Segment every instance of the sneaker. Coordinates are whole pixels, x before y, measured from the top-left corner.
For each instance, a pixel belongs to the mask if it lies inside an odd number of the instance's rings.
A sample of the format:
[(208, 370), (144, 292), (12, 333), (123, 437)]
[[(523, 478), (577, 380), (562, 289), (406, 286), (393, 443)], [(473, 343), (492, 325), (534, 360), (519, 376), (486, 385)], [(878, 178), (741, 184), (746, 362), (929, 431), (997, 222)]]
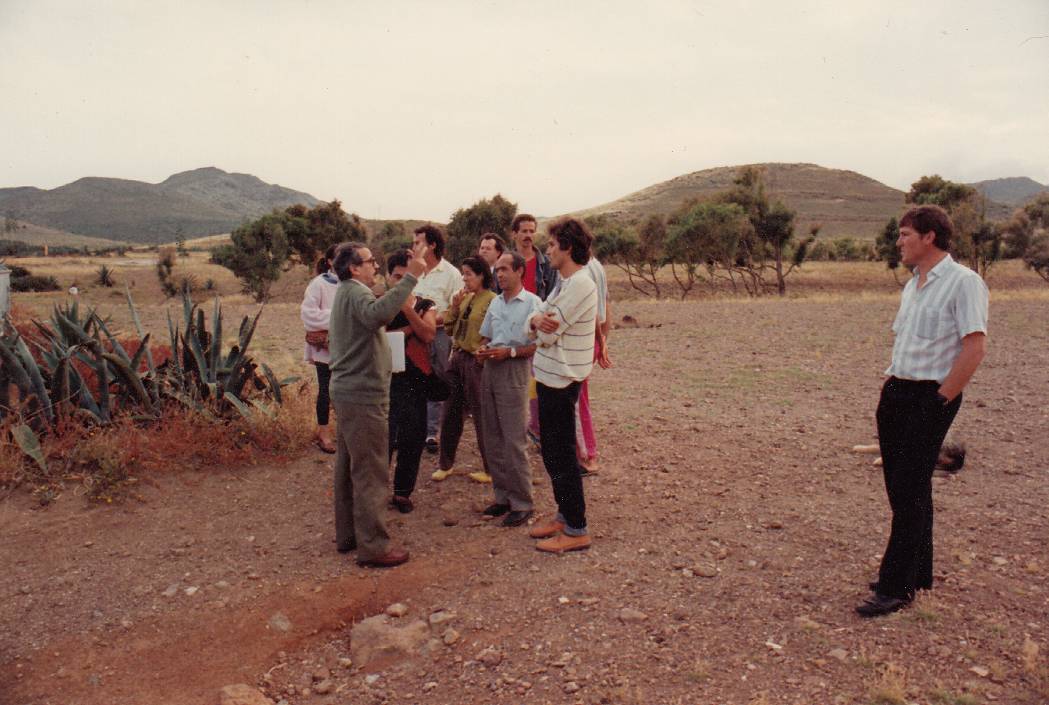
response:
[(425, 445), (425, 450), (431, 454), (436, 454), (439, 449), (438, 439), (434, 436), (430, 436), (426, 438)]
[(491, 476), (487, 473), (483, 471), (478, 471), (476, 472), (469, 473), (468, 477), (472, 480), (479, 483), (484, 483), (491, 484), (492, 480)]
[(448, 470), (439, 469), (432, 473), (431, 478), (434, 481), (439, 482), (443, 481), (454, 473), (454, 469), (452, 468), (446, 469)]
[(533, 510), (516, 510), (508, 513), (501, 523), (502, 526), (507, 527), (515, 527), (524, 524), (533, 514)]
[(537, 523), (529, 529), (529, 536), (533, 538), (543, 539), (552, 537), (560, 532), (564, 529), (565, 525), (554, 517)]
[(583, 550), (588, 549), (591, 545), (591, 539), (588, 535), (574, 536), (561, 533), (551, 538), (537, 542), (535, 546), (537, 550), (545, 552), (556, 553), (560, 554), (569, 551)]

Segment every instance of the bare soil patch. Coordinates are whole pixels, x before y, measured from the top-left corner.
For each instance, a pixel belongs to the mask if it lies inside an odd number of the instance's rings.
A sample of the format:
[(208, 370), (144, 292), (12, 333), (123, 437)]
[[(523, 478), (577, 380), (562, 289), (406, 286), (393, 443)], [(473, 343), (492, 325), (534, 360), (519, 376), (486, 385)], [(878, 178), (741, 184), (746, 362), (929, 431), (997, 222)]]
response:
[[(600, 474), (586, 481), (593, 549), (559, 558), (537, 553), (526, 535), (479, 519), (489, 491), (457, 475), (439, 485), (428, 480), (432, 456), (426, 456), (412, 515), (389, 514), (393, 533), (414, 555), (406, 566), (386, 572), (365, 571), (333, 550), (329, 456), (310, 455), (281, 467), (222, 468), (155, 478), (138, 499), (117, 507), (91, 508), (71, 491), (47, 510), (34, 510), (23, 496), (0, 505), (0, 596), (0, 703), (214, 703), (223, 684), (248, 681), (291, 703), (563, 703), (1039, 703), (1049, 701), (1049, 587), (1048, 407), (1049, 299), (1042, 290), (993, 293), (990, 353), (967, 394), (954, 430), (968, 445), (968, 464), (957, 477), (937, 481), (936, 588), (910, 609), (880, 621), (861, 621), (852, 611), (873, 576), (887, 536), (888, 512), (879, 470), (850, 446), (873, 442), (873, 413), (891, 345), (888, 329), (897, 301), (892, 291), (786, 300), (621, 303), (615, 312), (641, 324), (613, 334), (614, 370), (594, 373), (592, 395), (602, 457)], [(408, 619), (450, 609), (460, 639), (379, 671), (339, 665), (349, 654), (349, 624), (399, 600), (409, 605)], [(303, 695), (319, 669), (330, 671), (333, 693)], [(540, 509), (552, 508), (549, 486), (534, 456)], [(469, 434), (463, 439), (467, 463), (476, 462)], [(489, 647), (500, 659), (479, 657)]]

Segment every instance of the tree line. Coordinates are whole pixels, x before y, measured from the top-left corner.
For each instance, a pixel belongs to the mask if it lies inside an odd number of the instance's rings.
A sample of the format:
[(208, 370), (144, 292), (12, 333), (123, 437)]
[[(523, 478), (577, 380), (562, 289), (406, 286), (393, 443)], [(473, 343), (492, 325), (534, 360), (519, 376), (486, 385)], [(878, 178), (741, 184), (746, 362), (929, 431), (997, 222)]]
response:
[[(761, 167), (742, 167), (728, 189), (708, 197), (687, 200), (668, 216), (655, 214), (631, 223), (601, 215), (585, 218), (595, 235), (594, 254), (603, 262), (624, 271), (632, 288), (645, 295), (659, 298), (674, 293), (683, 299), (698, 288), (727, 288), (751, 296), (786, 295), (788, 279), (808, 260), (882, 260), (900, 282), (896, 218), (890, 219), (874, 243), (853, 238), (817, 239), (821, 226), (814, 222), (798, 232), (796, 211), (769, 193)], [(347, 214), (338, 199), (309, 209), (301, 204), (273, 212), (233, 230), (230, 242), (212, 249), (212, 262), (228, 267), (259, 302), (265, 300), (281, 273), (300, 263), (311, 267), (329, 245), (349, 240), (366, 242), (379, 257), (409, 245), (413, 236), (403, 221), (387, 221), (371, 233), (357, 214)], [(1009, 219), (998, 222), (987, 219), (987, 200), (973, 187), (934, 176), (922, 176), (905, 196), (906, 204), (936, 204), (948, 210), (956, 226), (954, 256), (983, 276), (1002, 258), (1019, 258), (1049, 282), (1049, 193), (1016, 210)], [(446, 257), (455, 264), (475, 252), (482, 234), (493, 232), (507, 239), (518, 205), (499, 194), (453, 212), (445, 229), (448, 239)]]

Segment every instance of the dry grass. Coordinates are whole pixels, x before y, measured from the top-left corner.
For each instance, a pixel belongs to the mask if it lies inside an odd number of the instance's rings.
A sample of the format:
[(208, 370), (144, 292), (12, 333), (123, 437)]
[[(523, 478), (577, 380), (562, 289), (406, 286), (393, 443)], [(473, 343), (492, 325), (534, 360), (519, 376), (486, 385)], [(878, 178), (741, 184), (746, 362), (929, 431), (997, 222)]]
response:
[(907, 699), (906, 673), (903, 668), (889, 661), (880, 667), (875, 681), (869, 689), (868, 695), (871, 705), (906, 705)]

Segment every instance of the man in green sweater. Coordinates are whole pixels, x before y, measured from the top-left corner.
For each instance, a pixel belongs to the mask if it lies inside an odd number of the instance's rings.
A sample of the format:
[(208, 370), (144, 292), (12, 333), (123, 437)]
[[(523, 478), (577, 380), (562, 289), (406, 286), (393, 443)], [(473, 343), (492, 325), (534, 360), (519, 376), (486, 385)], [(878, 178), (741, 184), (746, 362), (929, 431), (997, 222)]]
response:
[(332, 266), (340, 282), (334, 298), (329, 326), (329, 347), (331, 358), (330, 394), (337, 416), (337, 452), (334, 476), (334, 500), (337, 549), (342, 553), (357, 549), (357, 564), (373, 567), (391, 567), (406, 562), (409, 557), (406, 551), (391, 548), (384, 518), (385, 500), (388, 494), (388, 416), (391, 375), (391, 353), (384, 329), (408, 301), (420, 275), (426, 271), (426, 242), (414, 246), (405, 277), (381, 297), (376, 298), (371, 289), (375, 282), (378, 266), (369, 248), (360, 243), (351, 242), (339, 245)]

